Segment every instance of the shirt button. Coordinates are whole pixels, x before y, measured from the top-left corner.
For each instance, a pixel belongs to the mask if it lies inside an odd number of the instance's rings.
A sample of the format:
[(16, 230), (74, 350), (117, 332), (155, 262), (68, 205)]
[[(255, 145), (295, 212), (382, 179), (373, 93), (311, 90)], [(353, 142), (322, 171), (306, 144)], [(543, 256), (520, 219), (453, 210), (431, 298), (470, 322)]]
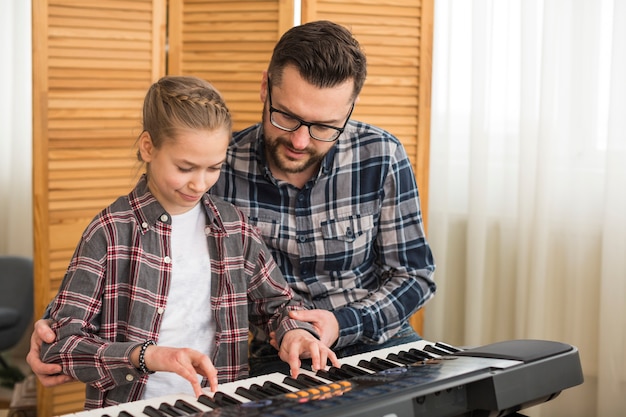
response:
[(160, 220), (164, 222), (167, 222), (168, 220), (168, 216), (167, 214), (163, 214), (162, 216), (161, 214)]
[(131, 374), (127, 374), (126, 376), (126, 380), (130, 382), (134, 380), (134, 376)]
[(165, 309), (163, 307), (159, 307), (157, 310), (157, 313), (160, 315), (164, 313)]
[(148, 228), (148, 224), (147, 222), (143, 222), (141, 226), (142, 226), (142, 228), (146, 229)]
[(169, 256), (165, 256), (164, 258), (164, 262), (167, 264), (171, 263), (171, 258)]
[(300, 235), (299, 237), (298, 235), (298, 240), (302, 243), (304, 243), (306, 240), (306, 236), (302, 235)]

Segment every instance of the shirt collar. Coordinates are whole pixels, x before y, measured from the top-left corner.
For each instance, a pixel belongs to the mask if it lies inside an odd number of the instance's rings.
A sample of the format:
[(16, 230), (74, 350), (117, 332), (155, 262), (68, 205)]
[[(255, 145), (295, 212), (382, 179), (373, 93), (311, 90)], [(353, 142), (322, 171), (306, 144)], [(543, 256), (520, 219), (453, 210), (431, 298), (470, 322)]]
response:
[[(153, 226), (160, 222), (171, 224), (171, 217), (149, 190), (147, 182), (147, 175), (143, 174), (134, 188), (129, 195), (129, 203), (138, 219), (139, 224), (145, 224)], [(214, 225), (221, 230), (224, 230), (224, 225), (217, 209), (210, 196), (206, 193), (202, 196), (201, 203), (207, 216), (207, 225)], [(141, 228), (145, 231), (147, 227)]]

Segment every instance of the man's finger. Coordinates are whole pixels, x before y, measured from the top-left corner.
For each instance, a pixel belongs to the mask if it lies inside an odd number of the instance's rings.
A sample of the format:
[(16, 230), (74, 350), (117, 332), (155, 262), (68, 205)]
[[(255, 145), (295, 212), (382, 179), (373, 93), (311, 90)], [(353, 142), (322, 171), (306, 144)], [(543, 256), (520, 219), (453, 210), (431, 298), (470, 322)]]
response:
[(44, 387), (52, 387), (73, 381), (73, 379), (71, 376), (63, 374), (53, 376), (45, 375), (38, 375), (39, 380)]
[(56, 340), (56, 336), (55, 332), (50, 328), (52, 320), (48, 320), (40, 319), (35, 322), (34, 327), (34, 331), (31, 337), (31, 346), (34, 341), (37, 345), (41, 345), (42, 342), (51, 343)]
[(280, 348), (279, 345), (276, 339), (276, 332), (270, 332), (270, 339), (269, 344), (277, 350), (281, 349)]
[(296, 311), (290, 311), (289, 314), (290, 318), (294, 319), (295, 320), (303, 321), (311, 323), (318, 322), (319, 318), (315, 310), (298, 310)]

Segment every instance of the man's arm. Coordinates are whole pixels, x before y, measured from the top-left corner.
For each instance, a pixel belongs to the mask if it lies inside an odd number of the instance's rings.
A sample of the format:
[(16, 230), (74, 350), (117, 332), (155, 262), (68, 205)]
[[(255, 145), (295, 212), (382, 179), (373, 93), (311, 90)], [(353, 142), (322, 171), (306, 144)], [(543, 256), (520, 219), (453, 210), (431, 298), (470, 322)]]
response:
[(361, 342), (380, 343), (394, 335), (408, 319), (434, 295), (436, 287), (433, 277), (435, 266), (431, 250), (425, 236), (417, 186), (413, 169), (403, 147), (398, 143), (390, 159), (389, 165), (384, 179), (379, 223), (374, 240), (378, 282), (368, 296), (347, 306), (338, 308), (333, 311), (340, 329), (336, 347), (341, 347)]

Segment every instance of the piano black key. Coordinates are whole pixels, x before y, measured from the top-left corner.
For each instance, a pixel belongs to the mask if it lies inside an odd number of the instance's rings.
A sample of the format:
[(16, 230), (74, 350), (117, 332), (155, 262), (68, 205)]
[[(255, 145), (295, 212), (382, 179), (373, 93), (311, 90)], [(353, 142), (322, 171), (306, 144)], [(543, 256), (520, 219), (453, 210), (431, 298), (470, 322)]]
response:
[(222, 407), (211, 397), (203, 394), (198, 397), (198, 402), (212, 408), (212, 409), (216, 409)]
[(403, 357), (398, 354), (388, 354), (387, 359), (406, 365), (412, 364), (412, 363), (416, 362), (416, 360)]
[(448, 351), (451, 353), (457, 353), (461, 351), (462, 351), (462, 349), (455, 347), (446, 343), (441, 342), (437, 342), (436, 341), (435, 346)]
[(177, 399), (174, 405), (177, 409), (179, 409), (188, 414), (192, 414), (202, 412), (202, 410), (197, 407), (196, 407), (184, 400), (180, 399)]
[(409, 353), (422, 357), (424, 359), (434, 359), (437, 357), (423, 350), (418, 349), (414, 348), (410, 348), (412, 349), (409, 349)]
[(118, 415), (118, 417), (135, 417), (130, 413), (124, 410), (122, 410)]
[(261, 396), (247, 388), (243, 387), (238, 387), (235, 391), (235, 393), (239, 395), (252, 401), (263, 399), (263, 396)]
[(143, 413), (151, 417), (167, 417), (169, 416), (165, 413), (157, 409), (152, 406), (148, 405), (143, 409)]
[(342, 364), (341, 367), (342, 370), (350, 374), (354, 377), (358, 376), (367, 375), (370, 373), (368, 372), (348, 364)]
[(177, 409), (171, 405), (167, 403), (161, 403), (159, 406), (159, 410), (166, 414), (167, 415), (173, 417), (181, 417), (185, 415), (185, 413), (180, 410)]
[(298, 389), (298, 390), (310, 388), (308, 384), (302, 381), (296, 379), (292, 377), (288, 376), (288, 377), (284, 378), (283, 383)]
[(250, 385), (249, 390), (253, 392), (257, 395), (263, 398), (263, 399), (271, 397), (282, 394), (278, 391), (274, 391), (270, 389), (266, 388), (263, 387), (255, 383), (255, 384)]
[(297, 379), (305, 383), (309, 383), (311, 387), (317, 386), (325, 384), (325, 382), (306, 374), (300, 374), (298, 375)]
[(425, 361), (427, 359), (422, 356), (415, 355), (411, 353), (402, 351), (398, 353), (398, 358), (399, 358), (408, 362), (412, 363)]
[(352, 375), (347, 371), (340, 368), (332, 367), (330, 367), (328, 371), (330, 375), (335, 375), (342, 378), (343, 379), (348, 379), (353, 377), (355, 375)]
[(284, 387), (271, 381), (265, 381), (262, 388), (278, 392), (278, 394), (282, 394), (291, 392), (291, 391)]
[(374, 363), (374, 364), (386, 367), (386, 369), (389, 369), (396, 368), (401, 365), (382, 358), (374, 357), (370, 359), (370, 362)]
[(416, 354), (405, 351), (401, 351), (396, 355), (400, 358), (404, 360), (415, 362), (420, 362), (429, 359), (423, 355), (416, 355)]
[(238, 405), (242, 402), (222, 392), (216, 392), (213, 398), (215, 402), (219, 405), (223, 407), (231, 405)]
[(346, 379), (342, 377), (334, 374), (332, 374), (328, 371), (321, 369), (316, 372), (316, 376), (318, 376), (327, 380), (332, 381), (339, 381), (344, 379)]
[(434, 346), (435, 345), (426, 345), (423, 350), (428, 352), (436, 354), (441, 356), (448, 355), (450, 352), (444, 350)]
[(360, 360), (362, 361), (359, 361), (358, 366), (364, 368), (364, 369), (368, 369), (375, 372), (383, 371), (383, 370), (387, 369), (386, 367), (378, 365), (369, 361), (364, 360)]

